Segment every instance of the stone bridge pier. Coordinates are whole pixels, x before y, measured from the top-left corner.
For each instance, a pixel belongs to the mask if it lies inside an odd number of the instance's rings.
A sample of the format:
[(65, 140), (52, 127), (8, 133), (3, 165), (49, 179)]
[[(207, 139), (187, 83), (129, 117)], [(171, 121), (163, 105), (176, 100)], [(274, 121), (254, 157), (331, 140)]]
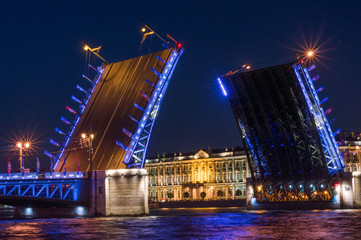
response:
[(144, 169), (119, 169), (115, 170), (95, 171), (93, 173), (91, 200), (92, 200), (89, 208), (91, 216), (121, 216), (125, 215), (132, 216), (147, 215), (149, 214), (148, 201), (148, 182), (147, 171)]

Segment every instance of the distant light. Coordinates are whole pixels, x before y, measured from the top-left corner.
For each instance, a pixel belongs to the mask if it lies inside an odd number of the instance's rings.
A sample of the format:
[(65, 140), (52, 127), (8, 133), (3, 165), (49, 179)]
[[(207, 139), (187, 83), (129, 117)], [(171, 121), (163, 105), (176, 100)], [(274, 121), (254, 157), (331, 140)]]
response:
[(308, 58), (309, 57), (313, 56), (314, 52), (313, 51), (309, 51), (307, 54)]
[(144, 27), (140, 30), (144, 33), (146, 30), (146, 28)]
[(90, 136), (92, 140), (94, 137), (94, 135), (92, 134)]
[(90, 49), (89, 48), (86, 44), (84, 47), (85, 52), (86, 51)]
[(180, 48), (182, 47), (182, 44), (181, 43), (177, 43), (177, 47)]
[(300, 63), (303, 64), (304, 62), (304, 60), (301, 60)]
[(247, 65), (246, 68), (248, 70), (252, 67), (249, 65)]
[(222, 91), (225, 96), (227, 96), (227, 93), (222, 83), (220, 78), (218, 78), (218, 81), (221, 87)]
[(18, 142), (17, 145), (18, 148), (21, 148), (22, 147), (22, 143), (20, 142)]
[(30, 143), (28, 142), (26, 142), (25, 145), (26, 148), (29, 148), (30, 147)]
[(26, 209), (25, 207), (24, 214), (26, 216), (32, 216), (34, 213), (32, 208), (31, 207), (27, 207)]
[(79, 206), (78, 205), (75, 209), (75, 213), (79, 216), (85, 216), (87, 213), (85, 207)]
[(84, 139), (86, 138), (86, 134), (84, 133), (80, 136)]

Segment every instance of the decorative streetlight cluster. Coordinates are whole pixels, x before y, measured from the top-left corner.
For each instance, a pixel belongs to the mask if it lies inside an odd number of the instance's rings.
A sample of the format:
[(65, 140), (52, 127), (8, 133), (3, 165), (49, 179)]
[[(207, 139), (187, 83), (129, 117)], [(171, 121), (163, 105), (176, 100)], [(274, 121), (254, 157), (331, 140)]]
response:
[(19, 142), (15, 145), (19, 148), (19, 154), (20, 170), (21, 173), (24, 174), (24, 164), (23, 153), (23, 149), (26, 150), (24, 149), (29, 149), (30, 147), (30, 143), (28, 142)]
[(89, 177), (92, 178), (92, 167), (93, 149), (93, 144), (94, 134), (88, 134), (85, 133), (81, 134), (81, 145), (84, 147), (88, 147), (89, 149), (89, 153), (90, 169), (90, 173)]

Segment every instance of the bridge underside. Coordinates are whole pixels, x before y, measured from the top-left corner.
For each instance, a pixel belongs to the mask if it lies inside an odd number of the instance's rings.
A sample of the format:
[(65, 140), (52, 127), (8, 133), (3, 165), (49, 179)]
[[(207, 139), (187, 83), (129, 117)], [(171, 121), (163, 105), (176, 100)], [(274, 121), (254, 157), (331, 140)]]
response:
[(337, 182), (334, 178), (336, 172), (342, 172), (343, 162), (338, 150), (334, 137), (321, 104), (319, 100), (309, 73), (315, 67), (305, 68), (298, 61), (286, 64), (257, 70), (225, 75), (219, 82), (229, 100), (243, 140), (243, 145), (247, 147), (248, 153), (248, 161), (252, 176), (248, 183), (254, 197), (259, 203), (270, 202), (288, 202), (329, 201), (336, 195), (335, 186)]
[(0, 204), (4, 205), (15, 206), (13, 207), (19, 206), (24, 207), (28, 206), (37, 207), (64, 207), (62, 208), (73, 206), (78, 206), (80, 205), (85, 206), (89, 204), (88, 202), (82, 202), (67, 200), (53, 199), (39, 198), (35, 197), (19, 196), (0, 196)]

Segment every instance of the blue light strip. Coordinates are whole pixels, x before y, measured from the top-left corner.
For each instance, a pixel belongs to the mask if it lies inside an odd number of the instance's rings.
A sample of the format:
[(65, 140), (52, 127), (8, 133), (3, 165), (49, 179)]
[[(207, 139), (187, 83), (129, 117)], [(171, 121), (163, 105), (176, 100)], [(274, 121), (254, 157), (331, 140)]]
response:
[[(81, 109), (80, 114), (76, 115), (74, 122), (70, 124), (70, 131), (69, 131), (64, 143), (63, 143), (60, 154), (58, 154), (58, 157), (53, 157), (58, 160), (54, 163), (53, 169), (55, 169), (59, 163), (59, 159), (63, 158), (64, 153), (67, 146), (68, 145), (72, 135), (79, 121), (80, 121), (81, 115), (91, 96), (103, 73), (105, 68), (98, 68), (98, 70), (96, 70), (97, 74), (94, 82), (92, 81), (84, 75), (82, 76), (89, 80), (92, 84), (92, 86), (89, 92), (85, 90), (81, 87), (78, 84), (76, 88), (85, 93), (86, 96), (83, 102), (82, 108)], [(65, 117), (64, 120), (62, 118), (61, 120), (66, 123), (68, 122), (71, 123), (69, 121), (65, 122)], [(94, 69), (95, 68), (90, 65), (90, 67)], [(45, 153), (45, 154), (49, 156), (49, 155)]]
[(82, 104), (82, 101), (81, 101), (77, 98), (74, 96), (72, 96), (71, 99), (80, 104)]
[[(308, 72), (314, 69), (314, 65), (308, 68), (303, 69), (301, 65), (295, 63), (294, 69), (302, 90), (310, 111), (313, 116), (320, 135), (323, 148), (330, 175), (338, 171), (343, 169), (344, 165), (343, 161), (335, 140), (334, 136), (332, 132), (324, 111), (321, 106), (319, 98), (313, 85), (313, 81), (310, 77)], [(301, 71), (302, 77), (300, 74)]]
[(60, 144), (56, 142), (52, 139), (50, 139), (50, 143), (51, 143), (56, 146), (59, 147), (60, 147)]
[(62, 121), (68, 125), (72, 125), (71, 122), (70, 122), (63, 117), (61, 117), (61, 121)]
[(79, 89), (79, 90), (87, 95), (90, 94), (85, 90), (81, 87), (82, 86), (77, 85), (77, 89)]
[[(146, 146), (143, 146), (143, 153), (146, 153), (149, 141), (150, 134), (152, 129), (155, 118), (161, 102), (164, 96), (165, 91), (180, 55), (184, 52), (182, 49), (178, 52), (177, 50), (173, 50), (170, 57), (168, 62), (165, 67), (162, 73), (158, 73), (155, 69), (151, 68), (151, 69), (159, 78), (157, 85), (152, 95), (151, 99), (144, 112), (139, 122), (140, 122), (137, 129), (133, 135), (132, 140), (128, 147), (128, 151), (127, 151), (123, 160), (124, 164), (128, 164), (133, 156), (138, 161), (140, 160), (141, 166), (144, 166), (145, 158), (145, 154), (143, 154), (142, 159), (134, 155), (133, 155), (134, 151), (138, 144), (140, 136), (144, 130), (145, 126), (150, 122), (150, 129)], [(155, 115), (151, 119), (150, 115), (155, 111)], [(147, 79), (144, 81), (149, 82)]]
[(227, 97), (227, 93), (224, 87), (220, 78), (217, 79), (220, 86), (225, 97), (226, 95)]

